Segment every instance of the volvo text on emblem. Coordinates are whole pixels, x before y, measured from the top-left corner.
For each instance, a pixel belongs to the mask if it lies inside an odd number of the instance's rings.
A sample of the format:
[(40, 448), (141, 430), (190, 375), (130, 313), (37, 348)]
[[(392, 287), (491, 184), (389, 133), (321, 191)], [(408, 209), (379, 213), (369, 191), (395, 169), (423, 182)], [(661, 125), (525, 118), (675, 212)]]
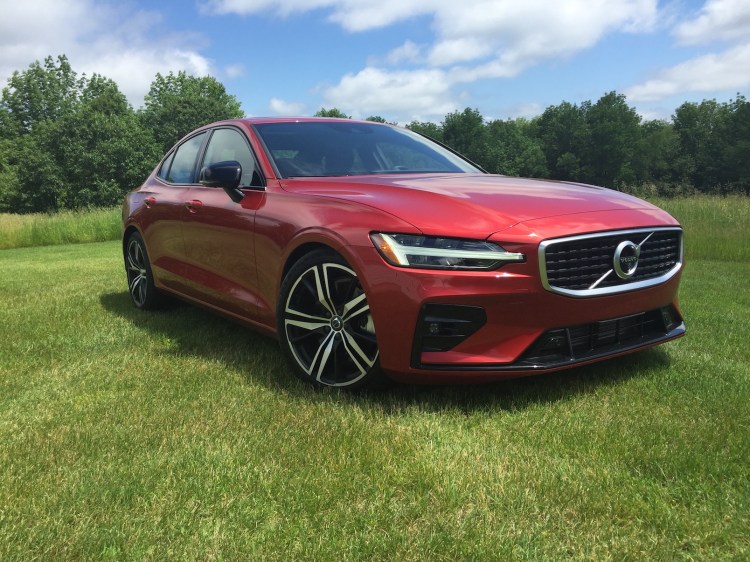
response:
[(640, 251), (640, 246), (630, 241), (622, 241), (617, 247), (614, 253), (613, 264), (615, 273), (622, 279), (628, 279), (633, 276), (637, 268)]

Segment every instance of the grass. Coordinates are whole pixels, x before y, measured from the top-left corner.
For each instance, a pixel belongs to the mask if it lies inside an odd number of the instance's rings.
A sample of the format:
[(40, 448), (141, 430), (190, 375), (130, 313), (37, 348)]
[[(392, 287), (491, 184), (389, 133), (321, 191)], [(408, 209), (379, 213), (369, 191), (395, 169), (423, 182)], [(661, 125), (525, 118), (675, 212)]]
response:
[(750, 229), (750, 198), (734, 195), (725, 197), (707, 196), (696, 196), (666, 199), (650, 199), (653, 203), (670, 212), (681, 224), (685, 230), (686, 259), (698, 259), (745, 262), (750, 261), (750, 242), (748, 242), (748, 233)]
[[(182, 304), (162, 313), (139, 313), (128, 302), (118, 242), (0, 251), (0, 560), (7, 561), (74, 559), (133, 560), (193, 559), (208, 560), (418, 560), (597, 559), (746, 560), (750, 555), (750, 294), (747, 290), (750, 263), (738, 260), (688, 260), (680, 297), (688, 325), (688, 337), (635, 355), (562, 373), (485, 386), (418, 388), (399, 386), (380, 394), (354, 395), (332, 391), (317, 392), (296, 381), (285, 367), (275, 342), (196, 308)], [(726, 255), (721, 231), (737, 204), (711, 212), (679, 207), (689, 231), (713, 236), (712, 256)], [(738, 225), (739, 240), (749, 240), (750, 221)], [(713, 229), (701, 220), (719, 220)]]
[(12, 248), (94, 242), (118, 239), (121, 234), (121, 216), (120, 207), (115, 208), (74, 211), (63, 211), (53, 214), (29, 214), (25, 215), (9, 214), (0, 214), (0, 250)]

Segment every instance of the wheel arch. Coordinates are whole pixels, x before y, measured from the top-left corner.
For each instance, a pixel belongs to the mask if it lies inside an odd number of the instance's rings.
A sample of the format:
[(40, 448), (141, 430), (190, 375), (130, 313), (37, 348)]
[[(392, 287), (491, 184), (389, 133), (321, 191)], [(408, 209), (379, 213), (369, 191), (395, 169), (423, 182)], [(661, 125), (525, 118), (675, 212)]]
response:
[(361, 265), (358, 261), (356, 255), (348, 249), (346, 244), (337, 237), (335, 233), (307, 232), (298, 238), (296, 244), (290, 244), (291, 249), (287, 254), (283, 261), (283, 265), (279, 273), (279, 277), (276, 281), (276, 290), (278, 291), (291, 268), (301, 259), (305, 256), (315, 251), (324, 251), (341, 256), (349, 265), (353, 269), (357, 275), (361, 277), (362, 269)]
[[(126, 250), (127, 242), (133, 233), (137, 233), (143, 236), (135, 225), (131, 224), (124, 229), (121, 242), (123, 255), (125, 255)], [(145, 244), (145, 238), (144, 241)]]
[(306, 255), (318, 250), (327, 251), (334, 253), (341, 254), (340, 252), (331, 245), (320, 242), (305, 242), (296, 247), (287, 257), (281, 272), (281, 277), (279, 281), (279, 287), (286, 277), (289, 271), (294, 265), (296, 263)]

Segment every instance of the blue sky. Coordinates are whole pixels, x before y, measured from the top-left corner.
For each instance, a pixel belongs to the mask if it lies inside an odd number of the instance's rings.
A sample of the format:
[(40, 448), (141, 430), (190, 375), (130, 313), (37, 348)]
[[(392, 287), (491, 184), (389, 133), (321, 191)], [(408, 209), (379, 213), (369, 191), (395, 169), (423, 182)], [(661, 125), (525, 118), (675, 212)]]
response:
[(247, 115), (310, 115), (322, 107), (336, 107), (359, 119), (375, 114), (404, 124), (412, 120), (440, 122), (447, 112), (476, 107), (487, 119), (538, 116), (548, 105), (597, 99), (612, 89), (624, 94), (645, 118), (668, 118), (680, 103), (711, 98), (726, 102), (739, 92), (750, 95), (750, 0), (201, 0), (149, 2), (145, 0), (0, 0), (0, 80), (4, 85), (12, 72), (48, 55), (67, 54), (75, 71), (102, 74), (115, 80), (133, 105), (138, 108), (156, 73), (183, 70), (191, 74), (216, 76), (240, 101)]

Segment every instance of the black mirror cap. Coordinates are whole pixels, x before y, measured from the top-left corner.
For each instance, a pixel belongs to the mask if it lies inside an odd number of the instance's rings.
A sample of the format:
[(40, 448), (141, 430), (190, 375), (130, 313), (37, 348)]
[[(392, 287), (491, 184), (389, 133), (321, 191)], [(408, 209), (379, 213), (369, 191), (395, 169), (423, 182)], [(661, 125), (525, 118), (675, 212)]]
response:
[(200, 173), (200, 183), (205, 186), (210, 187), (221, 187), (235, 203), (241, 201), (244, 195), (239, 188), (242, 174), (242, 169), (239, 162), (231, 160), (213, 163), (203, 167)]
[(242, 169), (238, 161), (223, 161), (210, 164), (202, 168), (200, 175), (200, 183), (205, 186), (210, 187), (220, 187), (226, 189), (237, 189), (240, 184)]

